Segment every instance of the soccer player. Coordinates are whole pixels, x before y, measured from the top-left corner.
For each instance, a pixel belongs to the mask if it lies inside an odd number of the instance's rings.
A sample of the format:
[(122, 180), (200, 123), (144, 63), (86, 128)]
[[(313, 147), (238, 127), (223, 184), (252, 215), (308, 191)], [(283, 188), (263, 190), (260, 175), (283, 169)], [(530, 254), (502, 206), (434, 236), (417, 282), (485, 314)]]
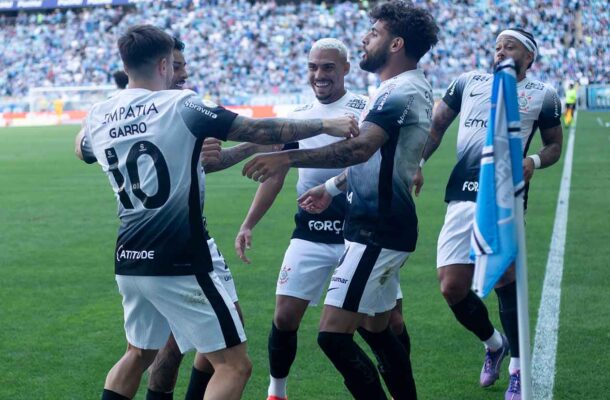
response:
[[(314, 216), (299, 207), (295, 216), (296, 226), (283, 260), (276, 287), (276, 305), (268, 343), (270, 374), (270, 382), (268, 390), (268, 400), (286, 400), (286, 380), (297, 353), (297, 331), (308, 306), (317, 304), (330, 274), (344, 252), (343, 235), (343, 223), (346, 205), (345, 194), (335, 196), (329, 208), (323, 213)], [(313, 44), (308, 57), (308, 81), (317, 99), (311, 103), (297, 108), (289, 115), (293, 118), (306, 119), (322, 115), (333, 116), (352, 114), (358, 117), (366, 105), (367, 98), (347, 91), (344, 85), (344, 78), (349, 72), (348, 50), (340, 40), (324, 37)], [(283, 186), (288, 169), (284, 172), (267, 180), (260, 185), (235, 241), (236, 252), (244, 262), (251, 263), (245, 253), (251, 244), (253, 229), (273, 203)], [(301, 195), (307, 190), (342, 172), (342, 169), (325, 169), (303, 168), (298, 170), (297, 195)], [(342, 140), (325, 134), (316, 137), (302, 140), (289, 147), (305, 149), (316, 148)]]
[(128, 77), (126, 73), (122, 70), (118, 70), (113, 73), (113, 78), (117, 89), (121, 90), (126, 88), (128, 84)]
[(371, 400), (386, 398), (373, 363), (353, 340), (353, 334), (357, 329), (376, 355), (382, 375), (394, 399), (415, 399), (416, 391), (408, 353), (388, 327), (390, 312), (396, 303), (396, 293), (399, 286), (399, 269), (414, 250), (417, 238), (417, 217), (409, 189), (430, 130), (433, 103), (432, 90), (422, 71), (417, 69), (418, 60), (438, 41), (438, 27), (429, 12), (402, 1), (392, 1), (375, 7), (370, 14), (374, 24), (363, 40), (364, 51), (360, 64), (362, 69), (378, 74), (382, 84), (361, 115), (360, 136), (316, 149), (299, 149), (258, 156), (246, 164), (243, 172), (252, 179), (269, 178), (274, 172), (291, 167), (308, 168), (333, 168), (350, 166), (347, 171), (306, 192), (299, 199), (300, 207), (311, 212), (321, 212), (332, 203), (332, 197), (346, 190), (348, 206), (344, 228), (346, 251), (334, 272), (326, 295), (318, 339), (319, 345), (344, 378), (345, 385), (355, 398)]
[[(474, 270), (474, 265), (469, 256), (481, 154), (485, 139), (490, 109), (490, 103), (493, 75), (476, 71), (462, 74), (448, 88), (442, 100), (436, 105), (433, 116), (431, 135), (433, 140), (426, 145), (422, 161), (427, 160), (439, 145), (443, 135), (456, 116), (460, 114), (457, 144), (457, 163), (452, 172), (446, 189), (445, 200), (448, 204), (444, 225), (439, 235), (437, 253), (437, 268), (441, 292), (457, 320), (467, 329), (473, 332), (484, 344), (486, 351), (485, 360), (480, 376), (480, 385), (484, 387), (490, 386), (498, 379), (502, 361), (507, 355), (510, 347), (511, 359), (509, 367), (510, 381), (505, 399), (516, 400), (520, 398), (519, 357), (515, 273), (512, 266), (498, 283), (495, 290), (498, 297), (500, 318), (506, 337), (496, 330), (489, 319), (487, 309), (481, 300), (471, 289)], [(522, 29), (512, 28), (501, 32), (496, 39), (494, 65), (508, 58), (513, 58), (517, 68), (517, 87), (524, 158), (523, 165), (525, 182), (530, 181), (536, 169), (548, 167), (559, 160), (562, 146), (561, 107), (556, 91), (545, 83), (529, 79), (525, 73), (536, 59), (537, 45), (532, 35)], [(533, 135), (539, 127), (543, 146), (538, 152), (526, 157)], [(415, 193), (419, 194), (423, 181), (420, 169), (414, 179)]]
[(322, 133), (344, 136), (358, 135), (358, 128), (353, 119), (348, 117), (323, 120), (251, 119), (239, 116), (210, 102), (204, 102), (194, 92), (169, 90), (173, 77), (173, 39), (157, 27), (142, 25), (131, 28), (117, 40), (120, 53), (131, 87), (93, 106), (84, 124), (84, 137), (94, 156), (107, 174), (118, 202), (120, 225), (115, 254), (115, 274), (123, 302), (128, 347), (125, 354), (110, 371), (106, 379), (102, 399), (129, 399), (135, 395), (142, 375), (172, 332), (182, 353), (193, 348), (207, 356), (215, 371), (206, 391), (205, 399), (239, 399), (251, 371), (251, 364), (247, 355), (244, 331), (234, 305), (213, 269), (212, 257), (207, 246), (200, 245), (204, 239), (204, 225), (201, 213), (204, 185), (199, 156), (202, 140), (210, 135), (223, 140), (251, 141), (263, 144), (292, 142)]
[(566, 107), (564, 119), (566, 127), (570, 126), (573, 119), (574, 112), (576, 108), (577, 95), (577, 91), (575, 87), (574, 83), (570, 83), (567, 91), (566, 92), (565, 103), (566, 101)]
[[(149, 370), (150, 375), (148, 385), (147, 400), (173, 400), (173, 392), (183, 355), (180, 351), (174, 338), (171, 334), (166, 344), (159, 352)], [(259, 145), (251, 143), (242, 143), (227, 149), (221, 149), (219, 140), (214, 138), (205, 138), (202, 150), (202, 160), (206, 174), (230, 167), (257, 152), (270, 151), (270, 146)], [(214, 239), (209, 234), (204, 216), (204, 236), (211, 255), (214, 269), (234, 305), (243, 324), (243, 317), (239, 303), (232, 275), (224, 258), (218, 248)], [(197, 352), (194, 362), (186, 395), (187, 400), (202, 399), (206, 388), (214, 372), (213, 367), (203, 354)], [(182, 90), (189, 76), (186, 68), (187, 64), (183, 53), (185, 46), (183, 42), (174, 37), (173, 61), (174, 75), (171, 89)]]

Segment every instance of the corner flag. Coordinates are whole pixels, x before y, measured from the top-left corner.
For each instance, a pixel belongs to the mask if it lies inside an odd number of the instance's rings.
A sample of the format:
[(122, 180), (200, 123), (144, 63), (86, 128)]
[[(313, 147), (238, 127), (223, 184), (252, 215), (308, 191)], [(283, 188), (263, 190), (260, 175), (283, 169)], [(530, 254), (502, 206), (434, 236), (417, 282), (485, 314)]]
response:
[(471, 254), (475, 260), (475, 269), (473, 281), (473, 290), (481, 297), (486, 297), (491, 291), (496, 283), (515, 260), (519, 250), (518, 225), (524, 222), (516, 217), (516, 207), (522, 207), (524, 185), (522, 163), (522, 147), (520, 135), (520, 120), (516, 84), (516, 69), (512, 59), (507, 59), (495, 68), (492, 90), (489, 126), (482, 154), (474, 227), (471, 239)]

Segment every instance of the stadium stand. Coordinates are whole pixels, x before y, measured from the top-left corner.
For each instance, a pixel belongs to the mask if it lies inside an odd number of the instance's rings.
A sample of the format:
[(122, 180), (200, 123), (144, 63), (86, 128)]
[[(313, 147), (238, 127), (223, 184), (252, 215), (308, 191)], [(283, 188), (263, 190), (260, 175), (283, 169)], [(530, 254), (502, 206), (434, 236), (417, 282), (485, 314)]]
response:
[[(177, 1), (141, 2), (123, 7), (100, 7), (0, 12), (0, 41), (4, 42), (3, 55), (0, 59), (0, 97), (13, 99), (26, 96), (30, 87), (100, 85), (112, 84), (112, 73), (121, 67), (115, 44), (118, 34), (135, 23), (153, 23), (186, 41), (190, 75), (189, 85), (198, 92), (225, 105), (258, 104), (275, 104), (282, 96), (308, 92), (303, 66), (311, 44), (321, 37), (338, 37), (350, 47), (353, 68), (345, 84), (354, 91), (363, 92), (376, 83), (375, 77), (357, 69), (360, 40), (370, 23), (362, 3), (353, 2), (327, 3), (298, 2), (285, 5), (270, 2), (181, 0)], [(491, 44), (500, 29), (509, 26), (520, 26), (533, 32), (539, 42), (540, 56), (530, 75), (552, 84), (561, 92), (566, 80), (588, 83), (610, 83), (610, 73), (607, 1), (593, 0), (583, 3), (572, 0), (485, 1), (481, 0), (459, 1), (429, 0), (414, 2), (427, 6), (434, 14), (442, 28), (440, 44), (421, 63), (434, 88), (443, 89), (460, 73), (477, 68), (488, 70), (492, 61)]]

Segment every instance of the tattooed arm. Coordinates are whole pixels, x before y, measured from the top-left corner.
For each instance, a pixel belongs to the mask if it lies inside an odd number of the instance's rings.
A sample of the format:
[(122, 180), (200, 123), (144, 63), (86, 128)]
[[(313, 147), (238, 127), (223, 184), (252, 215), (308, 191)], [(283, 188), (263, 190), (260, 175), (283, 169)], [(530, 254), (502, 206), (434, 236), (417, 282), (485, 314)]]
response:
[(323, 133), (340, 137), (350, 137), (358, 135), (358, 128), (357, 123), (353, 117), (344, 117), (329, 119), (322, 119), (300, 120), (280, 118), (270, 118), (254, 119), (238, 116), (235, 119), (230, 128), (226, 139), (243, 142), (251, 142), (261, 144), (287, 143), (294, 142)]
[(337, 168), (346, 167), (367, 161), (386, 141), (388, 137), (384, 129), (373, 123), (365, 121), (360, 126), (361, 135), (352, 139), (340, 141), (320, 148), (301, 150), (291, 150), (257, 156), (245, 165), (242, 173), (252, 179), (261, 181), (282, 172), (291, 167), (310, 168)]
[(254, 154), (264, 152), (276, 151), (281, 149), (281, 145), (259, 145), (251, 143), (242, 143), (228, 148), (222, 149), (219, 140), (213, 138), (209, 138), (204, 141), (201, 154), (201, 161), (206, 173), (211, 173), (220, 171), (228, 168), (240, 162)]

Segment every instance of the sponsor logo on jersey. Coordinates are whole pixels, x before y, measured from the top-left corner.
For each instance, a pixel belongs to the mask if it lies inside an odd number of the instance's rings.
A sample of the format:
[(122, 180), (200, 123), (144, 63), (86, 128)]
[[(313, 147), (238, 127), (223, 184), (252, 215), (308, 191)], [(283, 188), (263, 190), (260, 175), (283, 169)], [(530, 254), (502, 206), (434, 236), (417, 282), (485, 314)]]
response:
[(311, 231), (327, 231), (334, 232), (339, 235), (342, 231), (343, 220), (329, 221), (331, 220), (321, 221), (317, 221), (311, 220), (308, 222), (308, 226)]
[(286, 265), (284, 265), (281, 270), (279, 276), (278, 280), (278, 284), (282, 285), (286, 283), (289, 279), (289, 273), (292, 269), (292, 268)]
[(192, 102), (190, 100), (186, 100), (184, 104), (185, 107), (192, 109), (201, 113), (206, 116), (211, 118), (214, 119), (218, 118), (218, 115), (210, 110)]
[(477, 181), (464, 181), (462, 188), (462, 191), (475, 192), (479, 191), (478, 190), (478, 186), (479, 182)]
[(490, 75), (474, 75), (472, 79), (473, 81), (477, 81), (486, 82), (490, 80), (492, 76)]
[(412, 105), (414, 101), (414, 96), (410, 95), (406, 102), (406, 103), (405, 107), (401, 115), (397, 121), (399, 125), (403, 126), (404, 123), (411, 109)]
[(469, 95), (471, 97), (475, 97), (483, 94), (486, 92), (473, 93), (472, 91)]
[(341, 284), (345, 284), (350, 280), (348, 279), (343, 278), (335, 276), (334, 276), (331, 278), (331, 282), (337, 282)]
[(363, 110), (366, 106), (367, 101), (365, 99), (355, 98), (357, 99), (353, 99), (347, 102), (346, 107), (355, 108), (353, 109)]
[(525, 86), (525, 90), (531, 90), (529, 89), (538, 90), (543, 90), (544, 88), (544, 84), (540, 82), (527, 82)]
[(122, 244), (117, 250), (116, 255), (116, 260), (119, 262), (127, 260), (153, 260), (155, 256), (155, 250), (125, 250)]
[(127, 107), (120, 107), (116, 109), (112, 112), (104, 115), (104, 121), (101, 125), (106, 125), (107, 123), (114, 122), (129, 118), (134, 118), (148, 115), (152, 113), (158, 114), (159, 113), (154, 103), (149, 104), (144, 104), (130, 105)]
[(472, 128), (479, 128), (483, 127), (487, 128), (488, 124), (488, 120), (486, 119), (469, 118), (465, 121), (464, 126), (468, 128), (474, 127)]
[(189, 293), (184, 294), (184, 299), (186, 303), (193, 304), (207, 304), (208, 300), (204, 293), (200, 290), (196, 290), (195, 292)]

